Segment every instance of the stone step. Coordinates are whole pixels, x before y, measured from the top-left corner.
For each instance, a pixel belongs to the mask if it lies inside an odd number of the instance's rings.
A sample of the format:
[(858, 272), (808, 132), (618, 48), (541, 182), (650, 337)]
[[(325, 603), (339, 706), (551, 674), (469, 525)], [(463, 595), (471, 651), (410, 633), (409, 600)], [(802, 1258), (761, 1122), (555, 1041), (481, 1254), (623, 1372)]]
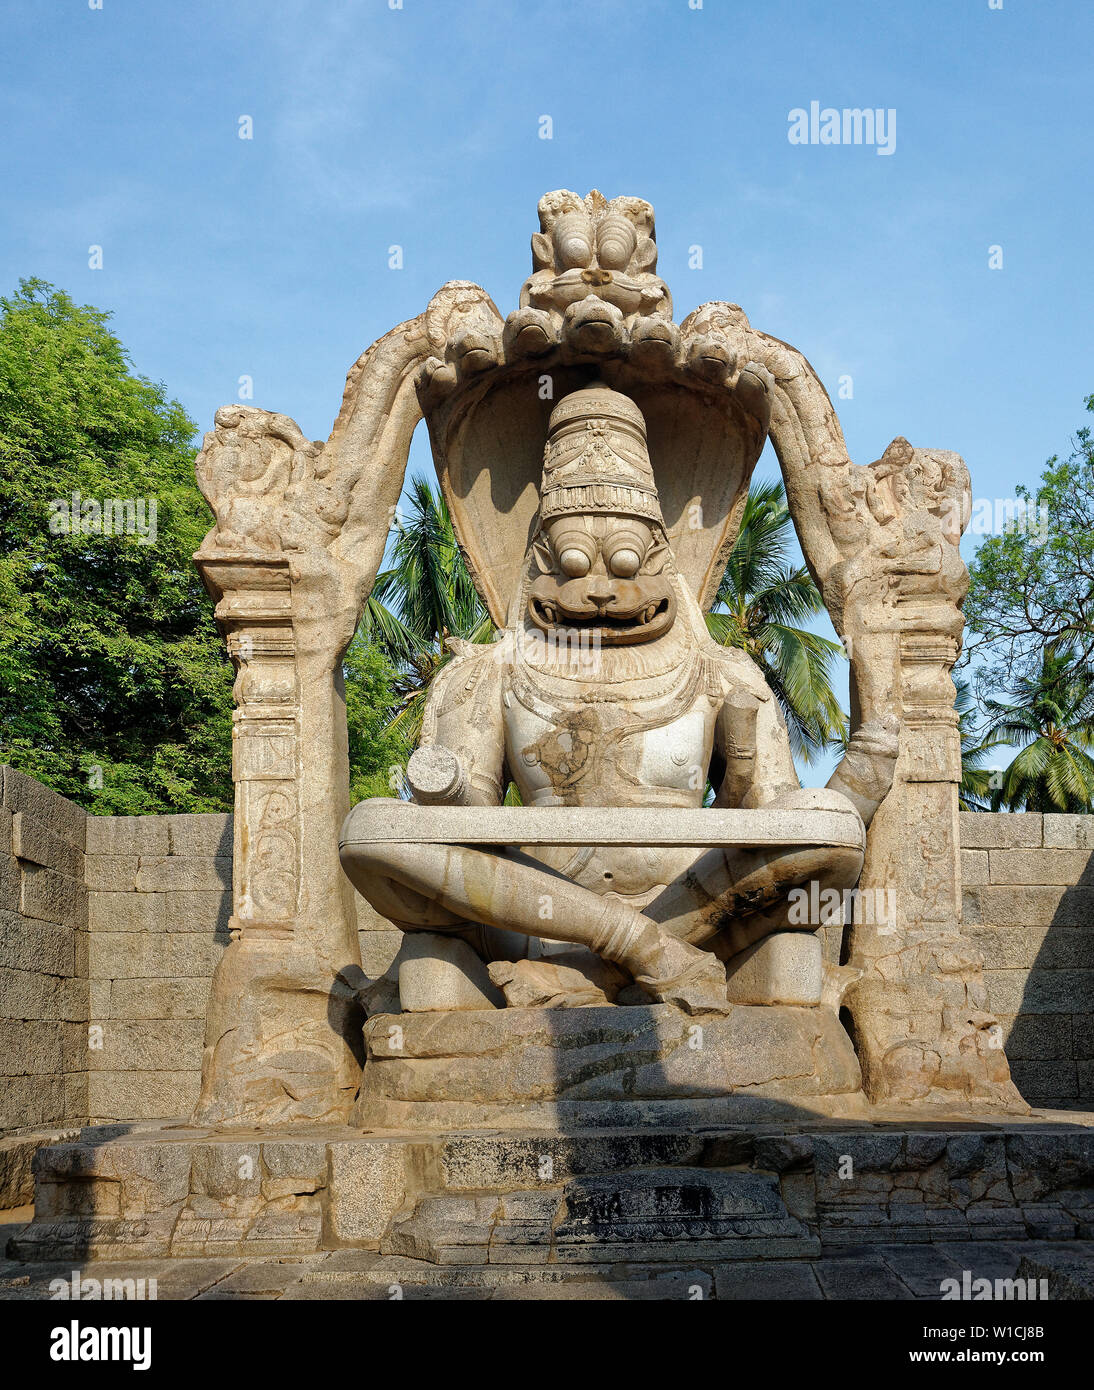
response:
[(756, 1141), (751, 1133), (707, 1135), (684, 1129), (650, 1130), (613, 1130), (567, 1133), (456, 1134), (447, 1136), (437, 1142), (437, 1183), (446, 1191), (509, 1190), (562, 1183), (575, 1176), (646, 1168), (726, 1166), (752, 1162)]
[(787, 1211), (774, 1176), (750, 1172), (676, 1167), (579, 1176), (560, 1186), (507, 1192), (432, 1194), (419, 1199), (411, 1215), (397, 1222), (381, 1243), (381, 1254), (399, 1254), (440, 1264), (457, 1265), (558, 1262), (580, 1264), (691, 1259), (697, 1256), (710, 1259), (791, 1258), (818, 1253), (820, 1243)]
[(563, 1281), (548, 1281), (534, 1277), (522, 1284), (472, 1285), (462, 1282), (439, 1286), (420, 1284), (407, 1287), (366, 1280), (347, 1285), (336, 1293), (330, 1287), (309, 1283), (293, 1285), (281, 1295), (281, 1301), (323, 1301), (334, 1298), (357, 1301), (537, 1301), (665, 1301), (670, 1300), (707, 1301), (712, 1280), (704, 1274), (701, 1282), (687, 1283), (684, 1279), (660, 1278), (625, 1280), (608, 1279)]
[[(714, 1281), (712, 1273), (685, 1263), (634, 1264), (620, 1261), (594, 1273), (585, 1265), (531, 1263), (443, 1265), (404, 1256), (349, 1250), (334, 1253), (287, 1290), (284, 1297), (304, 1300), (413, 1297), (429, 1289), (444, 1297), (460, 1297), (464, 1289), (483, 1297), (496, 1289), (502, 1297), (577, 1298), (567, 1290), (578, 1287), (589, 1297), (620, 1297), (625, 1289), (627, 1297), (636, 1298), (655, 1286), (660, 1292), (644, 1294), (649, 1297), (694, 1299), (712, 1297)], [(609, 1293), (593, 1294), (592, 1289), (608, 1289)], [(526, 1295), (521, 1292), (527, 1287), (537, 1291)]]
[[(609, 1247), (612, 1259), (665, 1261), (664, 1248), (676, 1242), (679, 1260), (715, 1258), (714, 1243), (724, 1241), (727, 1261), (768, 1253), (777, 1258), (825, 1246), (956, 1241), (1087, 1240), (1094, 1237), (1094, 1128), (1088, 1121), (1064, 1124), (1041, 1118), (1029, 1122), (917, 1120), (853, 1126), (844, 1120), (729, 1128), (636, 1128), (571, 1132), (362, 1133), (342, 1126), (246, 1135), (173, 1126), (149, 1131), (85, 1130), (78, 1140), (39, 1149), (34, 1161), (37, 1186), (35, 1220), (11, 1238), (12, 1255), (24, 1259), (207, 1257), (307, 1254), (348, 1246), (398, 1250), (427, 1259), (484, 1263), (602, 1262)], [(472, 1205), (455, 1217), (456, 1207), (422, 1205), (432, 1198), (466, 1199)]]

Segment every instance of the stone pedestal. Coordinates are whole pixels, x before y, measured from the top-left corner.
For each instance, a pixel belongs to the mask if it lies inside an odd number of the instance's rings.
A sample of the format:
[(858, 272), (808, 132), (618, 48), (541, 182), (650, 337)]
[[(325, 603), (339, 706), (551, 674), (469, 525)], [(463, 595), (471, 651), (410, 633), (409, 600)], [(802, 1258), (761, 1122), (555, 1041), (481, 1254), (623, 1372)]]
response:
[(706, 1125), (747, 1121), (764, 1116), (856, 1115), (866, 1112), (854, 1050), (833, 1009), (735, 1006), (724, 1016), (691, 1017), (668, 1005), (646, 1005), (375, 1016), (366, 1025), (367, 1057), (353, 1119), (358, 1125), (425, 1131), (454, 1128), (540, 1129), (647, 1124)]

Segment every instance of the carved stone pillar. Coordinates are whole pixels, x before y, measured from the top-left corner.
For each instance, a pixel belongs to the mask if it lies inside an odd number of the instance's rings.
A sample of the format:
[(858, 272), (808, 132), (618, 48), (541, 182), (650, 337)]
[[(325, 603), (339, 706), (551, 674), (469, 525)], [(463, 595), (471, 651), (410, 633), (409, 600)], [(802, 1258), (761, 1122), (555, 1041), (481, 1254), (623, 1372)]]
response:
[(202, 1092), (194, 1120), (210, 1124), (306, 1119), (339, 1121), (352, 1102), (361, 1064), (353, 1049), (361, 1020), (355, 993), (362, 973), (352, 895), (337, 865), (338, 832), (348, 807), (344, 694), (341, 681), (342, 631), (332, 622), (331, 639), (318, 650), (298, 633), (289, 556), (220, 555), (198, 559), (237, 670), (233, 727), (233, 776), (236, 787), (232, 940), (217, 970), (208, 1016)]
[[(1010, 1080), (1001, 1027), (989, 1011), (980, 955), (960, 932), (961, 885), (958, 827), (958, 789), (962, 773), (951, 671), (959, 650), (953, 635), (936, 630), (904, 632), (898, 643), (897, 666), (902, 707), (901, 750), (894, 785), (871, 826), (860, 888), (874, 891), (858, 900), (850, 936), (849, 964), (861, 973), (847, 995), (865, 1087), (872, 1098), (890, 1103), (949, 1105), (956, 1109), (1027, 1110)], [(887, 918), (870, 910), (887, 890)]]
[(868, 828), (866, 855), (849, 943), (848, 964), (857, 975), (844, 997), (868, 1096), (878, 1104), (1028, 1112), (1010, 1077), (999, 1023), (989, 1011), (980, 953), (960, 932), (961, 895), (958, 808), (961, 761), (951, 670), (960, 650), (968, 575), (958, 547), (972, 507), (968, 471), (958, 454), (916, 448), (897, 437), (878, 461), (862, 468), (850, 462), (835, 410), (810, 365), (794, 348), (750, 331), (747, 348), (770, 369), (775, 382), (771, 429), (801, 546), (851, 661), (851, 728), (889, 714), (900, 723), (900, 752), (894, 784)]
[(233, 758), (235, 788), (234, 897), (230, 943), (214, 974), (207, 1015), (201, 1091), (193, 1122), (220, 1126), (345, 1121), (360, 1078), (362, 1013), (356, 996), (362, 977), (352, 889), (340, 870), (338, 836), (349, 807), (347, 735), (341, 658), (352, 639), (381, 559), (391, 514), (401, 489), (411, 435), (419, 417), (415, 377), (430, 348), (425, 314), (380, 339), (351, 370), (341, 413), (326, 446), (309, 442), (289, 418), (237, 405), (221, 409), (196, 463), (198, 481), (218, 520), (195, 557), (236, 668)]

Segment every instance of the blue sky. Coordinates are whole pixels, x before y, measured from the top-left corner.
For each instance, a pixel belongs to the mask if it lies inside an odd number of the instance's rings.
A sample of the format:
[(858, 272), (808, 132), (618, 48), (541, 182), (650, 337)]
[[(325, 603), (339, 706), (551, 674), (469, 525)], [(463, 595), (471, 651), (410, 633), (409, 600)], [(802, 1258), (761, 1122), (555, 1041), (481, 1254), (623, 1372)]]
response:
[[(508, 313), (528, 272), (537, 198), (553, 187), (642, 195), (656, 206), (660, 273), (672, 287), (678, 319), (709, 298), (740, 302), (756, 326), (801, 348), (835, 397), (840, 376), (852, 376), (854, 398), (838, 402), (852, 458), (869, 463), (896, 434), (965, 455), (978, 497), (1008, 497), (1067, 445), (1094, 387), (1089, 132), (1094, 2), (1084, 0), (788, 0), (555, 0), (404, 0), (400, 10), (385, 0), (101, 0), (6, 2), (0, 8), (4, 63), (0, 288), (36, 274), (108, 310), (139, 371), (168, 385), (204, 431), (247, 374), (257, 405), (292, 415), (310, 437), (325, 438), (339, 406), (346, 369), (371, 341), (421, 309), (445, 279), (477, 280)], [(816, 100), (823, 106), (895, 109), (896, 149), (790, 144), (787, 114)], [(416, 440), (411, 467), (429, 467), (424, 431)], [(388, 269), (390, 245), (403, 246), (404, 269)], [(688, 269), (688, 247), (703, 246), (703, 269)], [(89, 269), (89, 246), (102, 246), (103, 269)], [(237, 138), (242, 115), (253, 118), (253, 140)], [(552, 116), (553, 139), (539, 139), (540, 116)], [(989, 269), (990, 246), (1002, 247), (1003, 269)]]

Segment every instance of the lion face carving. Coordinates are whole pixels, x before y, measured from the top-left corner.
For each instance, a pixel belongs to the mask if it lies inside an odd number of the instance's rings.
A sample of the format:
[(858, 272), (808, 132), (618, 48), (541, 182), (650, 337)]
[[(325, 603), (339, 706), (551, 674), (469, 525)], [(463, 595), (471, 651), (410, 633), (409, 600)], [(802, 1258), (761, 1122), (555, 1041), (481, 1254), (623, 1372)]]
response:
[(545, 524), (535, 542), (534, 553), (541, 572), (528, 593), (528, 617), (545, 634), (556, 628), (574, 630), (600, 645), (630, 645), (654, 641), (668, 631), (676, 617), (676, 598), (671, 576), (669, 547), (660, 528), (633, 516), (606, 514), (556, 516)]
[(563, 311), (570, 305), (594, 294), (625, 314), (663, 314), (671, 318), (671, 299), (667, 287), (654, 273), (657, 258), (652, 207), (641, 199), (623, 196), (609, 201), (595, 189), (584, 199), (566, 189), (545, 195), (539, 204), (540, 231), (532, 236), (534, 273), (522, 289), (520, 305)]

